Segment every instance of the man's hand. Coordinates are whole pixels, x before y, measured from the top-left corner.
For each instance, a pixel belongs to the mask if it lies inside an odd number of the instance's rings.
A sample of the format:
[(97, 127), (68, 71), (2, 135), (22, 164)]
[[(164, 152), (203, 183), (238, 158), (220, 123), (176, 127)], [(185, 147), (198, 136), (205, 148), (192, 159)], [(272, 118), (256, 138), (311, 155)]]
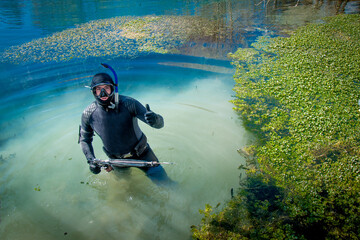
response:
[(94, 174), (99, 174), (101, 172), (101, 168), (98, 164), (94, 163), (94, 159), (87, 159), (87, 163), (88, 161), (90, 171)]
[(145, 119), (149, 125), (153, 126), (156, 123), (157, 119), (157, 114), (156, 114), (150, 110), (150, 108), (148, 104), (146, 104), (146, 108), (147, 112), (145, 114)]

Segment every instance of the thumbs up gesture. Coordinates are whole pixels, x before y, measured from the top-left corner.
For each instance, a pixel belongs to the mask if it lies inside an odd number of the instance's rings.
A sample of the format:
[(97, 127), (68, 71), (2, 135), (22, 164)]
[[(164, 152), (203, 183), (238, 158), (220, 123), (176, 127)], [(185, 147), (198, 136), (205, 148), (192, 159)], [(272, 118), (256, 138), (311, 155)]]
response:
[(150, 108), (148, 104), (146, 104), (146, 110), (147, 110), (145, 114), (145, 119), (147, 123), (151, 126), (152, 126), (156, 123), (157, 119), (157, 114), (156, 114), (150, 110)]

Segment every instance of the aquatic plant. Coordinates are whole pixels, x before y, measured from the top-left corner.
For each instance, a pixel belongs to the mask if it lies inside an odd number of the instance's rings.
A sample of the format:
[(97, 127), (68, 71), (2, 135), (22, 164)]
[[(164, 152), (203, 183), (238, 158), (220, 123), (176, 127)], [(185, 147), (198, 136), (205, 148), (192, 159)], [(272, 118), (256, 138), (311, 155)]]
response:
[(31, 41), (18, 46), (13, 46), (2, 53), (0, 58), (2, 62), (10, 62), (14, 63), (29, 62), (33, 62), (68, 61), (74, 59), (82, 59), (92, 57), (112, 57), (117, 56), (132, 57), (148, 53), (176, 53), (185, 43), (199, 39), (208, 39), (209, 41), (227, 33), (224, 29), (219, 29), (216, 22), (198, 17), (190, 16), (145, 16), (143, 17), (117, 17), (108, 19), (92, 21), (60, 32), (55, 33), (49, 36)]
[(194, 238), (203, 239), (360, 239), (360, 207), (360, 114), (358, 102), (360, 98), (360, 15), (341, 15), (324, 19), (325, 23), (313, 24), (299, 28), (290, 38), (260, 38), (250, 49), (240, 49), (231, 56), (236, 67), (235, 86), (236, 97), (233, 102), (236, 110), (240, 113), (246, 127), (255, 132), (259, 139), (258, 143), (251, 147), (253, 158), (248, 157), (247, 165), (240, 167), (247, 170), (247, 179), (241, 184), (238, 196), (230, 201), (223, 210), (217, 213), (210, 206), (206, 206), (202, 225), (193, 228)]

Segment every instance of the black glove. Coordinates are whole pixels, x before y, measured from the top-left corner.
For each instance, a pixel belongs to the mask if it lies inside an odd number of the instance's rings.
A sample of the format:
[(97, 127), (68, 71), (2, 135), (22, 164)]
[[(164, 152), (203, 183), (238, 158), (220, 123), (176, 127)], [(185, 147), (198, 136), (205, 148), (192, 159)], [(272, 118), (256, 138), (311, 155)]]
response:
[(148, 104), (146, 104), (146, 108), (147, 112), (145, 114), (145, 119), (149, 125), (150, 123), (151, 127), (153, 125), (157, 122), (157, 114), (151, 111), (150, 108)]
[(101, 168), (98, 164), (94, 163), (93, 159), (88, 159), (87, 162), (88, 162), (90, 171), (94, 174), (99, 174), (101, 172)]

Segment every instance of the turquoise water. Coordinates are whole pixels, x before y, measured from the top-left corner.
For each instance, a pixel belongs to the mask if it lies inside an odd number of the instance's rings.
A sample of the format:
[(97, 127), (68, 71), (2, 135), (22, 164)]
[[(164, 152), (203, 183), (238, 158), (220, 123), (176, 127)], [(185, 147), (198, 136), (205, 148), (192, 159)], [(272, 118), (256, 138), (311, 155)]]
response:
[[(309, 21), (318, 21), (321, 17), (336, 13), (331, 2), (317, 11), (312, 5), (268, 7), (253, 1), (101, 1), (90, 0), (44, 1), (15, 1), (5, 0), (0, 3), (0, 30), (1, 70), (0, 83), (4, 90), (1, 96), (0, 175), (0, 239), (187, 239), (191, 237), (190, 226), (199, 224), (201, 219), (198, 209), (203, 209), (206, 203), (213, 205), (230, 199), (230, 189), (238, 187), (240, 172), (237, 168), (244, 160), (236, 151), (253, 140), (251, 135), (244, 130), (231, 104), (234, 71), (225, 53), (250, 44), (259, 35), (277, 36)], [(179, 189), (164, 189), (154, 185), (139, 169), (132, 169), (130, 176), (117, 176), (112, 173), (91, 174), (77, 142), (80, 117), (83, 110), (94, 99), (86, 87), (94, 74), (105, 70), (99, 65), (105, 61), (115, 68), (119, 76), (121, 93), (135, 98), (164, 117), (165, 128), (158, 130), (141, 125), (160, 161), (168, 161), (176, 164), (163, 166), (170, 177), (179, 183)], [(104, 18), (109, 23), (117, 22), (125, 17), (125, 24), (135, 17), (137, 22), (118, 29), (103, 25)], [(141, 24), (149, 15), (159, 17), (164, 24), (158, 27)], [(99, 138), (95, 138), (94, 146), (97, 157), (105, 158)], [(111, 50), (115, 36), (122, 44), (122, 50), (113, 55)], [(357, 12), (359, 2), (351, 2), (346, 9), (347, 13)], [(98, 55), (91, 55), (96, 51), (91, 48), (103, 39)], [(188, 21), (204, 29), (197, 31), (186, 25)], [(88, 26), (99, 27), (98, 32), (91, 31), (92, 37), (87, 33)], [(76, 40), (76, 36), (89, 37), (84, 41)], [(81, 47), (74, 49), (70, 48), (81, 41)], [(139, 28), (132, 29), (133, 24)]]

